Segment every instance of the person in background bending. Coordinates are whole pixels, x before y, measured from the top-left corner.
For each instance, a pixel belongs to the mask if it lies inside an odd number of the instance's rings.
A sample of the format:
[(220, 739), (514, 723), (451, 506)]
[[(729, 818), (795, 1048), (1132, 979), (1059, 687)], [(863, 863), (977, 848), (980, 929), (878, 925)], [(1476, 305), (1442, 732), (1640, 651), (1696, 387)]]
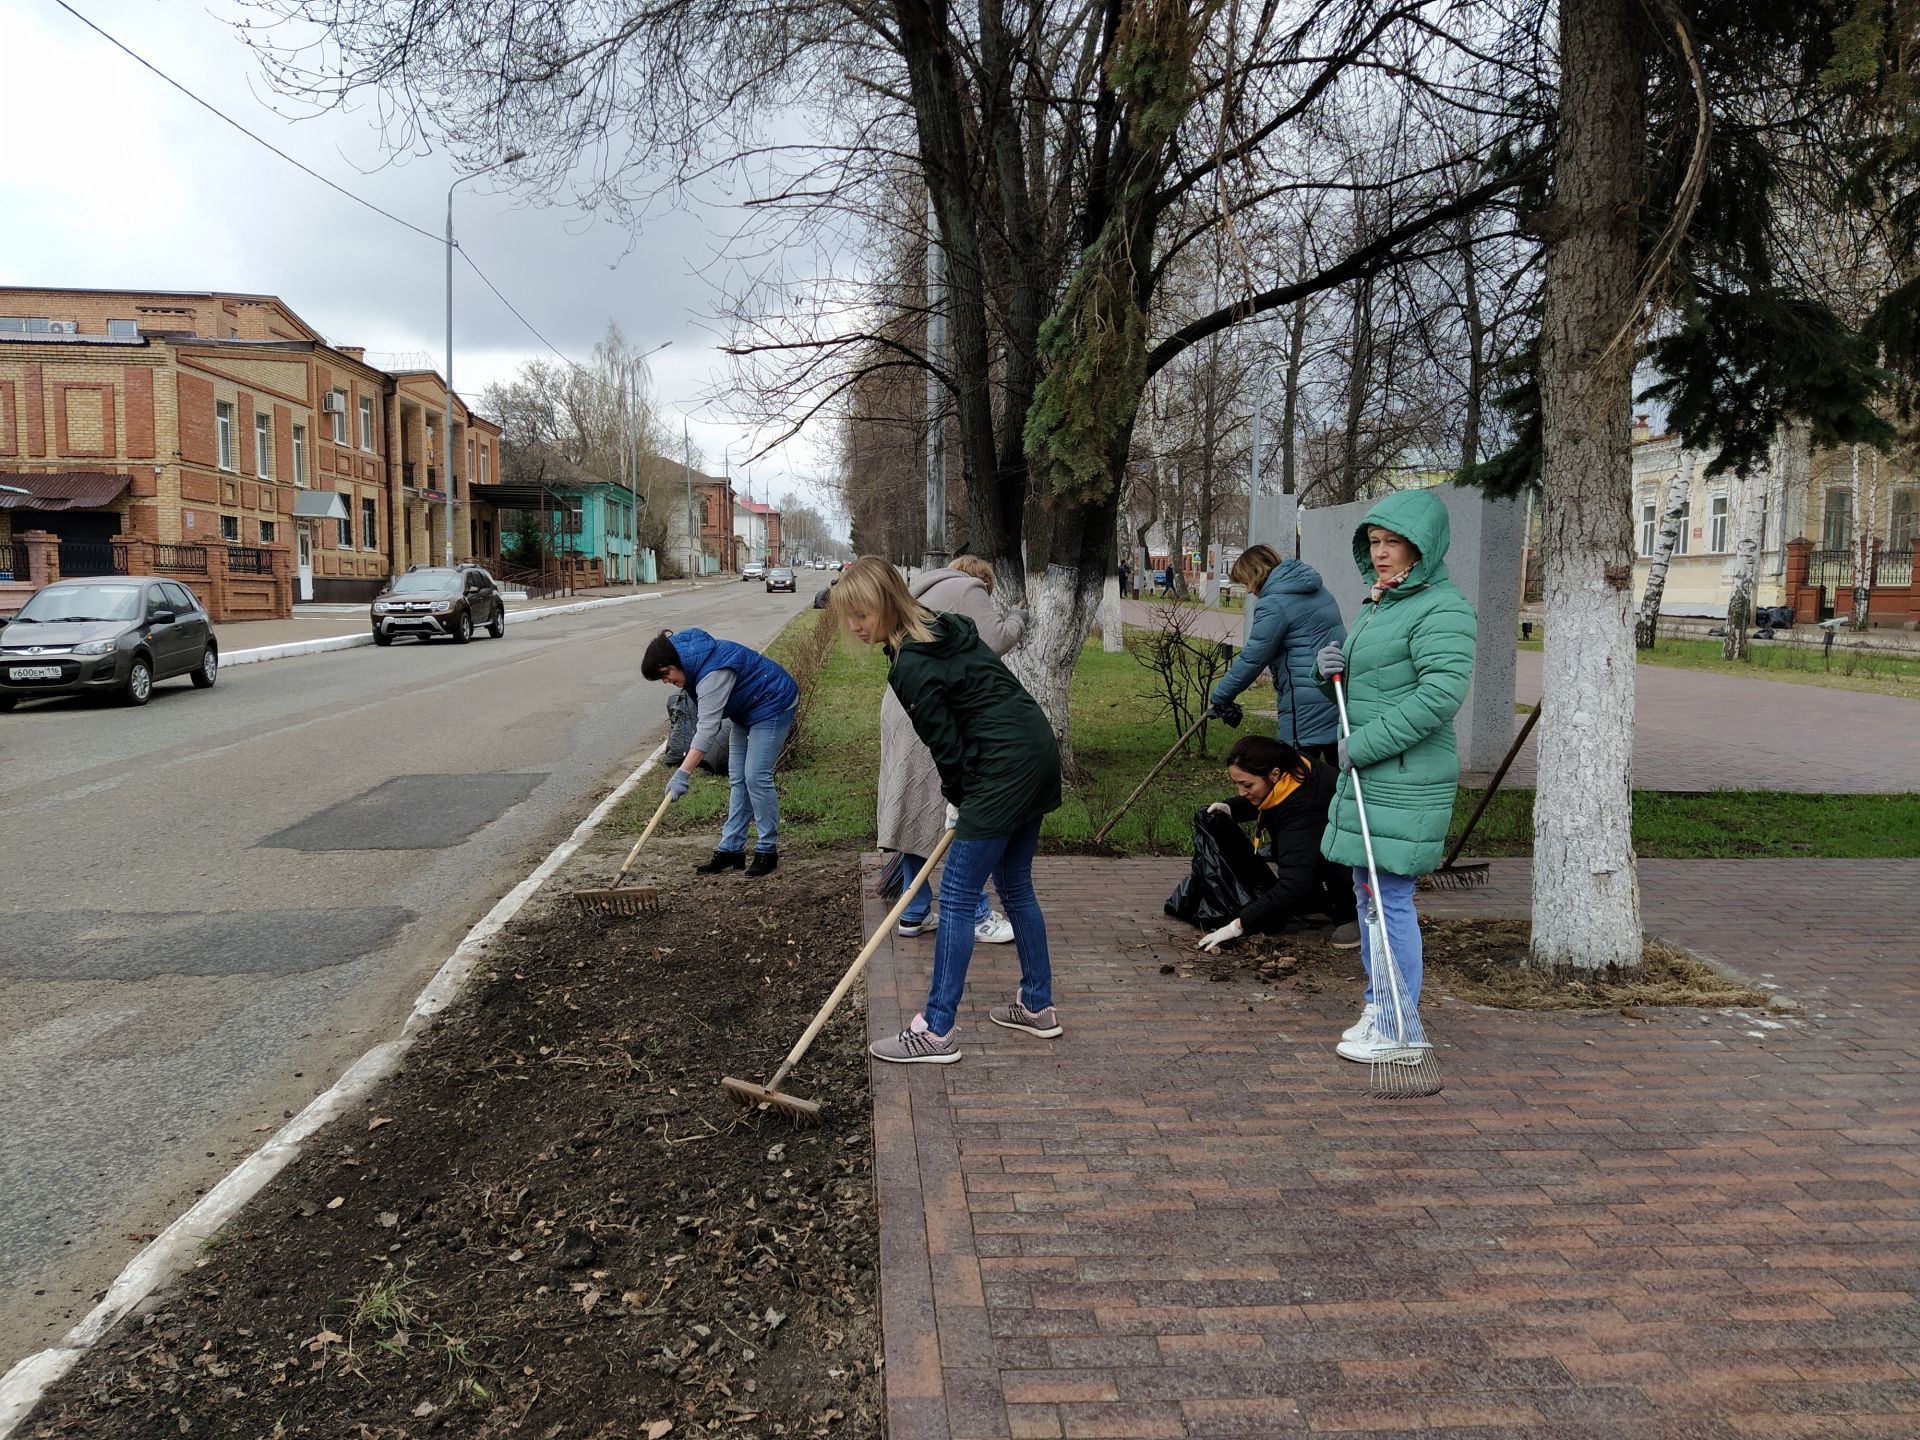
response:
[(1271, 547), (1258, 543), (1243, 551), (1230, 568), (1230, 578), (1248, 592), (1249, 618), (1245, 643), (1210, 695), (1209, 717), (1227, 720), (1234, 698), (1270, 670), (1276, 694), (1277, 738), (1315, 759), (1335, 763), (1338, 723), (1336, 706), (1315, 686), (1315, 656), (1328, 645), (1339, 645), (1346, 635), (1338, 606), (1314, 568), (1296, 559), (1282, 560)]

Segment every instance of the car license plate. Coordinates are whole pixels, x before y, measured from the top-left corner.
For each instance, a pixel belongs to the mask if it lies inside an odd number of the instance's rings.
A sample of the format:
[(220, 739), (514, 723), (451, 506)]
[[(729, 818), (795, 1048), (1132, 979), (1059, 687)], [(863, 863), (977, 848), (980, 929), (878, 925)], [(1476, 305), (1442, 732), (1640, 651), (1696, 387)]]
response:
[(9, 678), (16, 681), (27, 680), (47, 680), (60, 678), (61, 670), (59, 666), (16, 666), (9, 669)]

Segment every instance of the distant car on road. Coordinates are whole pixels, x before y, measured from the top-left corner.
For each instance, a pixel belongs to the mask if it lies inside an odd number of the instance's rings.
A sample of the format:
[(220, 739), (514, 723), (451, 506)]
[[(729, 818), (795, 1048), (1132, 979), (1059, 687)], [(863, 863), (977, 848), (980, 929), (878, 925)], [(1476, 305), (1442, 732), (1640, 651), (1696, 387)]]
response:
[(11, 711), (20, 700), (49, 695), (92, 693), (115, 694), (130, 706), (146, 705), (156, 681), (187, 674), (198, 689), (214, 686), (218, 672), (218, 647), (208, 615), (188, 587), (177, 581), (143, 575), (53, 581), (31, 596), (0, 632), (0, 712)]
[(463, 645), (471, 640), (475, 629), (483, 624), (493, 638), (501, 638), (505, 631), (505, 603), (491, 575), (479, 566), (464, 565), (448, 567), (415, 567), (395, 579), (371, 604), (370, 615), (374, 644), (385, 647), (397, 636), (410, 634), (425, 638), (444, 635)]
[(764, 562), (749, 562), (743, 567), (741, 578), (743, 582), (759, 579), (764, 580), (766, 576), (768, 567)]
[(797, 593), (797, 584), (796, 573), (791, 567), (774, 567), (768, 571), (766, 577), (766, 589), (767, 593), (783, 590), (790, 593)]

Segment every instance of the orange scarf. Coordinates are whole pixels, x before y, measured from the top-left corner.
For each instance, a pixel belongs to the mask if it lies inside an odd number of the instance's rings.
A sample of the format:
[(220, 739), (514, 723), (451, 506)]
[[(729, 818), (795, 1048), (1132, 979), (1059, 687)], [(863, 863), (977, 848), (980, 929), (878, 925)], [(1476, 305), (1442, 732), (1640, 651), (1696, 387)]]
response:
[[(1302, 780), (1292, 774), (1283, 772), (1281, 779), (1275, 784), (1269, 794), (1260, 804), (1258, 808), (1262, 813), (1278, 806), (1302, 784)], [(1302, 755), (1302, 763), (1310, 769), (1311, 763), (1306, 757)]]

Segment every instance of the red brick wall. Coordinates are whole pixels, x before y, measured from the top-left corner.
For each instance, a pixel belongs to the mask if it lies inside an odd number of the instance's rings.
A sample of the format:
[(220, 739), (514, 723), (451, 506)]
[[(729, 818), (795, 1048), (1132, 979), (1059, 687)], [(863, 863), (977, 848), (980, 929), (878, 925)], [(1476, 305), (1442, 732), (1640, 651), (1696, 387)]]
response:
[(43, 457), (47, 454), (46, 443), (42, 367), (36, 363), (22, 366), (27, 437), (27, 455), (34, 457)]
[(145, 366), (127, 366), (124, 370), (126, 448), (127, 457), (135, 459), (153, 458), (155, 451), (154, 372)]
[[(218, 465), (218, 455), (215, 422), (214, 388), (211, 380), (180, 370), (176, 378), (178, 403), (180, 454), (185, 461), (210, 467)], [(214, 496), (210, 494), (204, 498), (212, 500)]]

